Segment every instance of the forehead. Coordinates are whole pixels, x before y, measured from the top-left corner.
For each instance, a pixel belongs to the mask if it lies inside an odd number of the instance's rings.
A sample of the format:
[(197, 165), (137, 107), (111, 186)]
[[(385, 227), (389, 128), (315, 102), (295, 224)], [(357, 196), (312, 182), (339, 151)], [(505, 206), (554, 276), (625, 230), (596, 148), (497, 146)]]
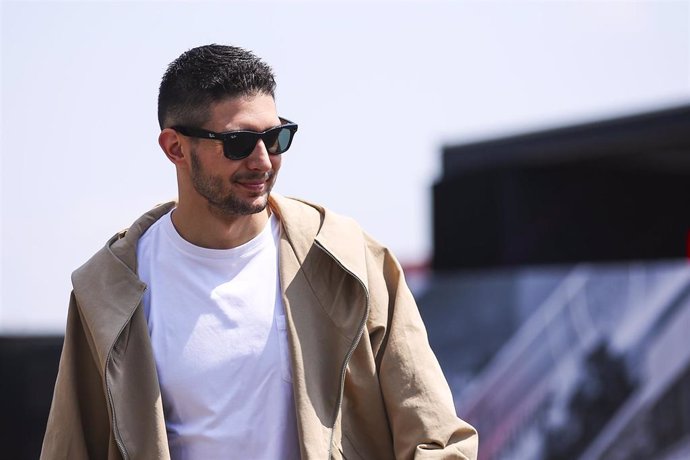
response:
[(209, 120), (207, 124), (207, 128), (213, 131), (219, 131), (244, 130), (263, 131), (281, 123), (277, 114), (275, 102), (273, 97), (264, 93), (257, 94), (230, 98), (211, 104), (209, 112)]

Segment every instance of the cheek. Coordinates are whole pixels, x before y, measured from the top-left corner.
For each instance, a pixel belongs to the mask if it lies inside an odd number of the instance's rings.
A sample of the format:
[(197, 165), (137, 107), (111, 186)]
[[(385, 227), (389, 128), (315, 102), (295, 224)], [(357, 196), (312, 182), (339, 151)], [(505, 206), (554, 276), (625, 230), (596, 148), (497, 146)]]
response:
[(281, 166), (282, 160), (282, 155), (271, 155), (269, 156), (273, 171), (277, 173)]

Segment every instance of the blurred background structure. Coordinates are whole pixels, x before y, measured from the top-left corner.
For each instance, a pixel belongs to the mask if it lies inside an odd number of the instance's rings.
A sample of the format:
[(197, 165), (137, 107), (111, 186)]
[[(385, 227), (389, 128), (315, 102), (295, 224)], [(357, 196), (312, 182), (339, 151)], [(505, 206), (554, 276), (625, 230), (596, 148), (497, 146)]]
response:
[(690, 459), (690, 332), (688, 255), (690, 243), (690, 1), (444, 1), (440, 0), (163, 2), (153, 1), (0, 1), (1, 76), (0, 147), (0, 368), (2, 372), (0, 430), (3, 458), (35, 459), (40, 448), (62, 341), (71, 273), (112, 235), (154, 204), (175, 196), (174, 173), (157, 147), (156, 101), (158, 84), (166, 65), (186, 49), (205, 43), (228, 43), (251, 48), (273, 66), (278, 78), (277, 101), (281, 114), (300, 123), (300, 132), (282, 168), (276, 191), (313, 200), (354, 218), (401, 259), (429, 330), (429, 337), (453, 389), (459, 414), (480, 427), (482, 459)]
[(431, 274), (418, 298), (435, 350), (454, 390), (458, 411), (480, 430), (481, 459), (614, 459), (651, 458), (663, 460), (690, 458), (690, 265), (687, 260), (690, 245), (690, 121), (690, 105), (665, 110), (443, 149), (444, 175), (434, 185), (434, 254)]

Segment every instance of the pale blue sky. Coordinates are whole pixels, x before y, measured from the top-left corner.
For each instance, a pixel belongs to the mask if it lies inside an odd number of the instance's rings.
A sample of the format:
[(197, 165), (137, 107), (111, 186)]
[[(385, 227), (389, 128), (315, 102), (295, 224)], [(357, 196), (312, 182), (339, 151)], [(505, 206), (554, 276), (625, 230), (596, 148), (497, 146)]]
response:
[(440, 146), (690, 102), (690, 8), (687, 1), (599, 2), (508, 1), (498, 2), (378, 1), (370, 2), (1, 2), (2, 66), (1, 159), (1, 277), (0, 332), (62, 332), (72, 272), (111, 236), (153, 205), (176, 196), (174, 170), (157, 146), (156, 91), (165, 66), (187, 48), (213, 42), (249, 47), (273, 66), (278, 78), (277, 102), (280, 114), (300, 124), (300, 130), (284, 161), (276, 191), (315, 201), (356, 218), (372, 235), (392, 248), (402, 261), (424, 261), (430, 253), (431, 185), (439, 173)]

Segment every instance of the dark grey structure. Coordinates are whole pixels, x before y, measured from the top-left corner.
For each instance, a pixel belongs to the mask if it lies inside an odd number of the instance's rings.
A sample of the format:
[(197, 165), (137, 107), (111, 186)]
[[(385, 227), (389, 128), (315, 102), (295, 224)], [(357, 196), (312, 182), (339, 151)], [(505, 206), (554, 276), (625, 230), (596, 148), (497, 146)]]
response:
[(62, 347), (63, 338), (58, 336), (0, 336), (0, 367), (2, 371), (2, 381), (0, 395), (0, 442), (3, 447), (3, 458), (12, 459), (38, 459), (47, 420)]

